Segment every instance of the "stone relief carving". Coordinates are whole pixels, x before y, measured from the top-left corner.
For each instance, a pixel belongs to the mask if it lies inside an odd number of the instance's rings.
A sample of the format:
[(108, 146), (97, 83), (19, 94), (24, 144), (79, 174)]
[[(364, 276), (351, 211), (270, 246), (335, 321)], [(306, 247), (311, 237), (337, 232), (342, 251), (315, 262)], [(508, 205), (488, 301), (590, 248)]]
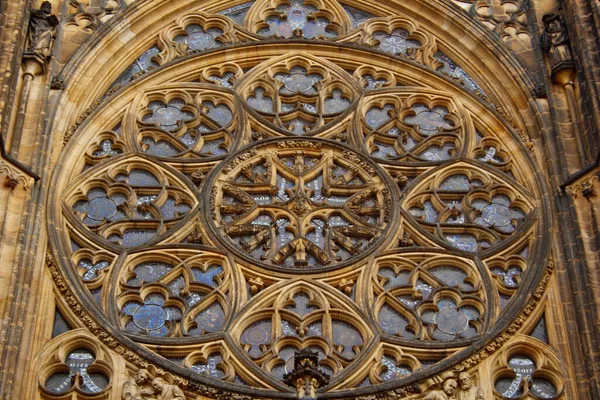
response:
[(28, 37), (29, 41), (27, 51), (30, 52), (36, 53), (44, 58), (49, 56), (56, 36), (57, 27), (59, 23), (58, 19), (52, 12), (52, 6), (50, 2), (44, 1), (39, 10), (33, 10), (30, 18), (29, 27), (29, 33)]
[(478, 386), (473, 385), (472, 380), (472, 375), (468, 372), (461, 372), (458, 377), (460, 387), (457, 398), (459, 400), (484, 400), (483, 393), (482, 389)]
[(150, 376), (149, 372), (145, 369), (139, 369), (136, 373), (132, 379), (130, 379), (123, 384), (122, 395), (122, 400), (142, 400), (145, 396), (153, 394), (153, 390), (150, 386)]
[(170, 384), (161, 377), (151, 378), (149, 371), (145, 369), (140, 369), (135, 373), (134, 377), (124, 383), (122, 389), (122, 400), (143, 400), (147, 399), (158, 400), (185, 400), (185, 393), (176, 385)]
[(447, 378), (443, 383), (441, 390), (435, 390), (429, 393), (423, 400), (455, 400), (456, 398), (455, 393), (456, 395), (458, 385), (455, 379), (451, 378)]
[(440, 389), (435, 389), (429, 392), (424, 398), (424, 400), (484, 400), (482, 389), (478, 386), (474, 385), (472, 380), (472, 376), (468, 371), (464, 371), (458, 374), (458, 379), (452, 376), (445, 379), (442, 384)]
[(152, 380), (152, 386), (157, 394), (156, 399), (159, 400), (185, 400), (185, 396), (183, 392), (177, 385), (173, 385), (168, 383), (162, 378), (159, 377)]

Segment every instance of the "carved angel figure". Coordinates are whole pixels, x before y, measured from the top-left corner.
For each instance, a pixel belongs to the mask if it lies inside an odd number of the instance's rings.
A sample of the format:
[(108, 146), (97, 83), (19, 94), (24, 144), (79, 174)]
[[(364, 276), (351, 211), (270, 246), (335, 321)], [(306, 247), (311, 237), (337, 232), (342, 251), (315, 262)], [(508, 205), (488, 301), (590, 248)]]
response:
[(28, 51), (36, 52), (42, 56), (45, 57), (49, 56), (55, 38), (57, 26), (58, 26), (59, 22), (56, 16), (52, 14), (52, 6), (50, 2), (44, 1), (39, 10), (33, 10), (30, 18), (29, 27), (29, 42)]
[(449, 378), (444, 381), (443, 385), (442, 390), (436, 390), (429, 393), (423, 400), (457, 400), (456, 393), (458, 385), (455, 379)]

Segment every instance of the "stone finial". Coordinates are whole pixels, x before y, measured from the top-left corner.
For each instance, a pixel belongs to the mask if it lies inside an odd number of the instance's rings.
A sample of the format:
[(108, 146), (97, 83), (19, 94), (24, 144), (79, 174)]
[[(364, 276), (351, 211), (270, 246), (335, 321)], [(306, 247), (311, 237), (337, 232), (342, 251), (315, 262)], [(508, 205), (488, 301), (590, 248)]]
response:
[(297, 398), (301, 400), (316, 399), (316, 393), (317, 389), (328, 384), (330, 377), (326, 374), (320, 371), (318, 367), (318, 353), (305, 349), (294, 354), (294, 370), (284, 375), (283, 380), (287, 385), (295, 387), (297, 391)]

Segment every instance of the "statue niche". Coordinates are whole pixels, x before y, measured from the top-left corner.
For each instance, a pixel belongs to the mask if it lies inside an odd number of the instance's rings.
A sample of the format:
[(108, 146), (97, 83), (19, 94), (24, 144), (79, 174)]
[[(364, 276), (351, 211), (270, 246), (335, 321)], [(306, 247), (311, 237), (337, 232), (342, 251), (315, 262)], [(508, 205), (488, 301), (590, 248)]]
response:
[(566, 26), (559, 15), (552, 13), (547, 13), (542, 18), (544, 25), (544, 31), (541, 38), (542, 47), (549, 57), (550, 61), (552, 79), (554, 80), (557, 73), (564, 70), (574, 70), (574, 64), (569, 45), (569, 38)]

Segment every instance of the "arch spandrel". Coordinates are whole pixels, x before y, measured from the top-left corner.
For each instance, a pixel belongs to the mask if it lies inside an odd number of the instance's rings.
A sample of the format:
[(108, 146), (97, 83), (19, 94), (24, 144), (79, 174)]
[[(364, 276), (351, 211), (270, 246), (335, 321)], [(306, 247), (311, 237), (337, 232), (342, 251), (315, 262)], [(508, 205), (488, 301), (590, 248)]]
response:
[[(499, 60), (508, 51), (465, 19), (450, 19), (442, 13), (457, 10), (440, 1), (430, 4), (383, 2), (380, 9), (394, 8), (402, 16), (374, 18), (355, 28), (339, 5), (305, 1), (315, 15), (271, 1), (269, 15), (261, 15), (256, 2), (246, 17), (252, 32), (215, 13), (217, 3), (185, 8), (188, 4), (147, 2), (112, 19), (90, 54), (79, 53), (80, 66), (72, 70), (56, 113), (58, 131), (83, 110), (67, 105), (102, 98), (69, 128), (50, 198), (50, 226), (62, 227), (51, 243), (72, 286), (86, 289), (76, 294), (92, 311), (93, 317), (107, 326), (108, 336), (137, 355), (132, 364), (149, 362), (173, 374), (188, 390), (211, 394), (202, 387), (276, 398), (295, 395), (281, 380), (293, 367), (293, 351), (312, 349), (319, 354), (319, 366), (332, 377), (322, 397), (370, 395), (396, 389), (420, 398), (429, 387), (425, 382), (477, 355), (501, 334), (516, 317), (544, 272), (548, 248), (539, 244), (548, 238), (544, 183), (536, 178), (536, 167), (520, 133), (520, 112), (531, 122), (536, 110), (527, 105), (529, 77)], [(337, 34), (328, 39), (312, 37), (297, 27), (290, 40), (260, 37), (273, 27), (260, 24), (288, 12)], [(155, 68), (105, 92), (123, 72), (123, 67), (157, 43), (157, 50), (146, 55)], [(488, 58), (493, 62), (464, 64), (472, 79), (458, 84), (442, 73), (450, 60)], [(98, 79), (94, 61), (103, 60), (111, 48), (110, 72)], [(163, 13), (170, 17), (154, 24), (151, 15)], [(502, 79), (516, 90), (499, 89)], [(96, 84), (85, 91), (81, 88), (93, 78)]]

